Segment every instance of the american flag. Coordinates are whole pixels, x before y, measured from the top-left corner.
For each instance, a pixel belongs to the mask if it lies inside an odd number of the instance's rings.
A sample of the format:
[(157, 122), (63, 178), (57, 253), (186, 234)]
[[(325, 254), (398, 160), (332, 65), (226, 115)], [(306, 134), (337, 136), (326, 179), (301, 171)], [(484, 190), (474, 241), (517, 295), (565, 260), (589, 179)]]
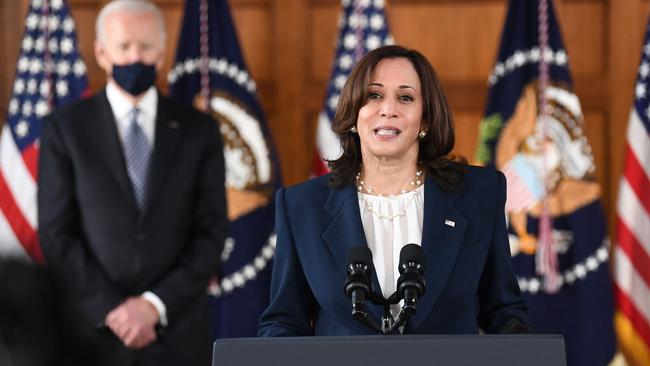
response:
[(368, 52), (384, 45), (393, 44), (393, 39), (390, 33), (384, 9), (385, 0), (342, 0), (342, 11), (339, 20), (339, 32), (331, 74), (324, 105), (319, 115), (317, 130), (317, 150), (314, 155), (312, 175), (321, 175), (329, 171), (324, 160), (330, 160), (338, 158), (342, 152), (339, 139), (331, 129), (331, 123), (334, 117), (340, 93), (354, 65), (361, 58)]
[(623, 174), (620, 183), (617, 207), (617, 236), (615, 250), (615, 281), (617, 309), (616, 326), (620, 347), (631, 365), (650, 365), (650, 98), (650, 23), (646, 35), (635, 88), (635, 102), (629, 117)]
[(40, 135), (42, 118), (56, 108), (79, 98), (87, 90), (86, 68), (79, 54), (74, 23), (65, 0), (32, 0), (26, 19), (12, 95), (9, 102), (7, 119), (0, 135), (0, 256), (25, 258), (40, 263), (44, 261), (37, 237), (37, 209), (36, 205), (38, 148), (38, 139)]

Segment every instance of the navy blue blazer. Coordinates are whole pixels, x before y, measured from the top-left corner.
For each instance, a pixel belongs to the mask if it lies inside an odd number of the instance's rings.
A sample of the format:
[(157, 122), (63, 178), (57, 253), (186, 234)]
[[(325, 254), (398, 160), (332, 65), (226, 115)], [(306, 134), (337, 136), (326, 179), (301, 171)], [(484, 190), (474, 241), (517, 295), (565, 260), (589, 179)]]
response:
[[(417, 312), (408, 322), (403, 333), (418, 334), (477, 334), (480, 328), (487, 333), (499, 333), (515, 320), (522, 324), (527, 324), (525, 303), (521, 295), (511, 264), (504, 210), (506, 183), (502, 173), (480, 167), (469, 167), (459, 191), (451, 194), (442, 191), (430, 176), (426, 177), (424, 192), (424, 217), (422, 245), (426, 258), (426, 292), (418, 301)], [(276, 197), (276, 216), (277, 248), (272, 277), (270, 304), (261, 317), (259, 336), (349, 335), (374, 334), (374, 332), (351, 318), (351, 302), (343, 291), (346, 274), (346, 256), (349, 249), (360, 244), (367, 245), (360, 216), (357, 192), (353, 185), (338, 189), (329, 189), (327, 175), (278, 191)], [(368, 315), (378, 322), (384, 309), (367, 301)], [(373, 289), (380, 293), (377, 277), (373, 272)], [(446, 225), (445, 220), (453, 221), (455, 226)]]

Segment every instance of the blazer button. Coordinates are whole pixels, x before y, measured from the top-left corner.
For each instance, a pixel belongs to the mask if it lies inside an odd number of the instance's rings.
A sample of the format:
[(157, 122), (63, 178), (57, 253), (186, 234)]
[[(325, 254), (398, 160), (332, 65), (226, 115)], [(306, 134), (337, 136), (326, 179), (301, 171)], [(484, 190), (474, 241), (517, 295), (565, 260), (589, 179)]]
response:
[(138, 242), (142, 242), (144, 241), (146, 237), (145, 234), (141, 233), (137, 233), (139, 234), (136, 234), (136, 239)]

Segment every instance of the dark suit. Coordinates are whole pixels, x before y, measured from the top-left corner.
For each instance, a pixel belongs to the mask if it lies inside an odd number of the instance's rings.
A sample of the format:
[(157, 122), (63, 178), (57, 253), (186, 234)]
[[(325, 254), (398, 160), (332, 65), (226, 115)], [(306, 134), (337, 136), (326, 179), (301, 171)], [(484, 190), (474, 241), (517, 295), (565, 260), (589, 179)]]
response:
[[(445, 334), (478, 333), (480, 327), (490, 333), (500, 332), (512, 318), (526, 325), (526, 308), (511, 266), (504, 212), (505, 192), (505, 179), (503, 175), (486, 169), (470, 167), (459, 192), (453, 195), (442, 192), (430, 177), (426, 179), (424, 198), (424, 217), (422, 245), (426, 258), (426, 291), (418, 302), (417, 311), (405, 327), (404, 333), (441, 333)], [(278, 233), (276, 258), (274, 262), (270, 304), (262, 316), (259, 336), (340, 335), (373, 334), (370, 330), (351, 318), (351, 302), (342, 290), (346, 275), (346, 256), (349, 248), (366, 242), (359, 211), (357, 192), (353, 185), (338, 189), (330, 189), (327, 185), (327, 175), (278, 192), (276, 199), (276, 229)], [(370, 316), (378, 322), (384, 309), (367, 301)], [(380, 292), (377, 277), (373, 274), (374, 291)], [(445, 224), (446, 219), (455, 222), (454, 227)]]
[[(209, 277), (217, 271), (220, 254), (227, 230), (227, 218), (224, 185), (224, 166), (222, 144), (217, 124), (207, 116), (177, 103), (159, 94), (146, 209), (140, 212), (137, 206), (113, 115), (105, 91), (59, 110), (45, 120), (42, 130), (38, 196), (40, 240), (47, 262), (59, 281), (63, 292), (63, 326), (70, 356), (77, 356), (80, 363), (90, 365), (130, 365), (134, 364), (183, 365), (208, 364), (210, 357), (206, 288)], [(139, 295), (148, 290), (154, 292), (165, 303), (169, 325), (155, 343), (138, 352), (125, 348), (114, 334), (102, 325), (107, 314), (127, 297)]]
[(52, 286), (52, 282), (44, 268), (21, 260), (0, 257), (0, 366), (39, 366), (58, 365), (57, 357), (60, 352), (60, 343), (55, 320), (56, 314), (55, 292)]

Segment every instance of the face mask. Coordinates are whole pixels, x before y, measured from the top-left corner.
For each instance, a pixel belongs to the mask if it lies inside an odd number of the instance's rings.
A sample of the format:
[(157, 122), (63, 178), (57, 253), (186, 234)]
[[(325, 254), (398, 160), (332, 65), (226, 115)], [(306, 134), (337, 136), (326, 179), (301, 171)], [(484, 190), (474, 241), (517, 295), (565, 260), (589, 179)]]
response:
[(112, 77), (119, 86), (133, 96), (137, 96), (143, 93), (153, 85), (156, 79), (156, 70), (155, 65), (148, 65), (141, 62), (137, 62), (127, 65), (113, 65), (112, 72)]

